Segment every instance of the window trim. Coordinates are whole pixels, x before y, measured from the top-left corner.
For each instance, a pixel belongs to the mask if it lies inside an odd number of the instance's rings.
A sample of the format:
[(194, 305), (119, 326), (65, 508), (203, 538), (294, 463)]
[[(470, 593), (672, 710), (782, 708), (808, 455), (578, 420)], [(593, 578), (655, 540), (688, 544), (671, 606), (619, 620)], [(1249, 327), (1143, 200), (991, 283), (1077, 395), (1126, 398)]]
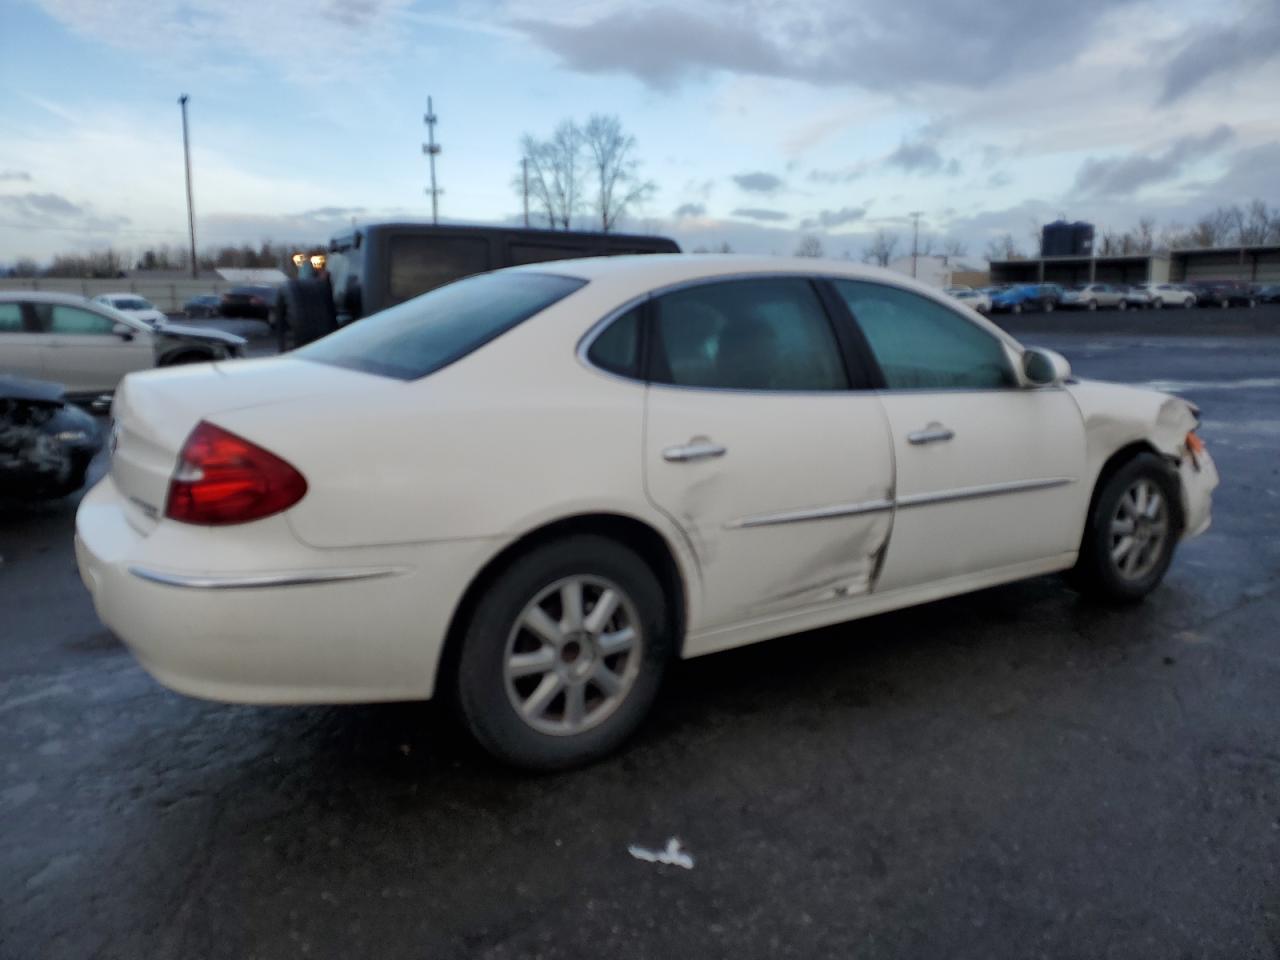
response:
[[(933, 299), (905, 287), (879, 280), (829, 275), (823, 278), (829, 286), (837, 308), (843, 308), (856, 330), (864, 360), (874, 371), (879, 385), (874, 389), (887, 394), (940, 394), (991, 393), (1005, 394), (1011, 391), (1025, 391), (1028, 385), (1021, 371), (1017, 355), (1006, 339), (987, 329), (979, 323), (949, 305)], [(892, 388), (887, 385), (887, 380), (853, 310), (834, 286), (837, 281), (864, 283), (918, 296), (928, 300), (996, 342), (1005, 358), (1013, 381), (1012, 385), (1001, 387), (909, 388)], [(1062, 389), (1061, 385), (1042, 385), (1049, 389)]]

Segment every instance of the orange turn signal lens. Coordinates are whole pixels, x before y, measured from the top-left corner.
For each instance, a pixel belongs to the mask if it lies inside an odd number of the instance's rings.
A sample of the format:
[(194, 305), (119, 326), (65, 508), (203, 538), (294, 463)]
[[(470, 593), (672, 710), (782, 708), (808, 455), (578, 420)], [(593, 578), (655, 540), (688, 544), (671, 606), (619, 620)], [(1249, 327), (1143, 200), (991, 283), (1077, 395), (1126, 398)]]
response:
[(1187, 433), (1185, 441), (1188, 451), (1195, 455), (1203, 454), (1205, 450), (1205, 445), (1202, 439), (1193, 431)]

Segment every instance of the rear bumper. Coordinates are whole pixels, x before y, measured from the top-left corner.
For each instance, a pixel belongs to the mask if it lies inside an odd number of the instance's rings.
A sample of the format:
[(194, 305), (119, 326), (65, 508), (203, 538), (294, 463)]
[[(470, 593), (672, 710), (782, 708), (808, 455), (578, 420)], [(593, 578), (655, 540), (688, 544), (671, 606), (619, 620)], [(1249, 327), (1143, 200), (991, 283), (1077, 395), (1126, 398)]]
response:
[[(92, 595), (99, 616), (156, 679), (176, 691), (206, 699), (250, 703), (324, 703), (422, 699), (432, 696), (440, 653), (457, 600), (493, 546), (490, 541), (463, 541), (384, 548), (317, 550), (298, 543), (281, 517), (277, 528), (243, 534), (241, 549), (226, 546), (236, 535), (164, 521), (145, 536), (127, 522), (122, 495), (108, 476), (85, 496), (77, 513), (76, 554), (81, 576)], [(200, 539), (223, 539), (200, 547)]]

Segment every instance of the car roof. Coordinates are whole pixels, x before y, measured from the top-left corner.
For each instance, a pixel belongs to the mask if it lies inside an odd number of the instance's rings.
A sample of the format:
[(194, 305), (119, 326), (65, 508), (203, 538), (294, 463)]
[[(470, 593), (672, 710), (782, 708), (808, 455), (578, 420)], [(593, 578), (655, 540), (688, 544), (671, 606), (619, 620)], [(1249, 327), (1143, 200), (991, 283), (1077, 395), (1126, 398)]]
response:
[(126, 291), (116, 291), (114, 292), (108, 292), (96, 295), (98, 297), (108, 297), (112, 298), (116, 297), (131, 298), (146, 299), (142, 294)]
[(879, 267), (842, 260), (798, 257), (702, 254), (639, 254), (550, 261), (510, 267), (509, 271), (549, 273), (595, 281), (617, 281), (622, 284), (654, 288), (690, 281), (747, 275), (812, 274), (870, 280), (891, 280), (895, 283), (936, 293), (942, 292), (912, 280), (904, 275)]

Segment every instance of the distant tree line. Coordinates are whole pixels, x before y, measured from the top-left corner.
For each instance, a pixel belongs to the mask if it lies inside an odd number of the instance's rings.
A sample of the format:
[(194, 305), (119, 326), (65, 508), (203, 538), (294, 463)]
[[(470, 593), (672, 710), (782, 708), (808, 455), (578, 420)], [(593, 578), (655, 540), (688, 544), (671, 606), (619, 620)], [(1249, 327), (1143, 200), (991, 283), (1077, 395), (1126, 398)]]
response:
[[(41, 267), (33, 258), (25, 257), (16, 261), (6, 270), (0, 267), (0, 275), (24, 278), (42, 277), (57, 278), (113, 278), (122, 276), (127, 270), (146, 271), (186, 271), (190, 269), (188, 249), (179, 245), (163, 244), (146, 248), (139, 253), (111, 248), (84, 253), (68, 253), (55, 255), (47, 266)], [(256, 246), (248, 244), (207, 247), (196, 255), (199, 270), (210, 270), (221, 267), (242, 268), (291, 268), (293, 252), (312, 249), (310, 244), (280, 244), (264, 241)]]
[[(1199, 218), (1190, 226), (1173, 222), (1160, 227), (1153, 217), (1141, 217), (1132, 228), (1122, 231), (1104, 227), (1095, 234), (1094, 249), (1097, 256), (1137, 255), (1183, 248), (1222, 248), (1266, 244), (1280, 244), (1280, 208), (1270, 207), (1263, 201), (1255, 199), (1245, 206), (1236, 205), (1220, 206)], [(988, 243), (986, 254), (988, 259), (1004, 260), (1021, 258), (1026, 256), (1010, 232)], [(1041, 234), (1039, 225), (1033, 225), (1031, 250), (1040, 253)]]

